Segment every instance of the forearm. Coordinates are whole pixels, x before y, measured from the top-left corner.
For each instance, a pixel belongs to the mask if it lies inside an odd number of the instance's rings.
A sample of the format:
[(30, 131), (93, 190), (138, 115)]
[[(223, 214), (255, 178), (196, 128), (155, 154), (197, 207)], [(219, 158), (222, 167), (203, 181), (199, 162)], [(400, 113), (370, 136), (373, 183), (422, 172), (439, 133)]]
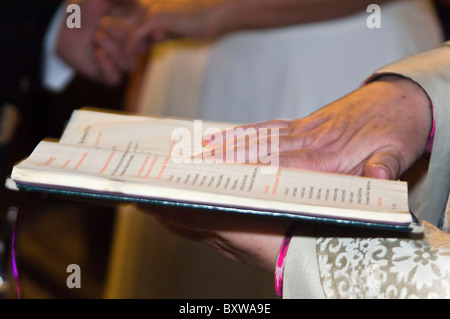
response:
[(65, 6), (65, 3), (60, 5), (59, 9), (55, 14), (50, 24), (44, 39), (43, 48), (42, 82), (43, 86), (50, 91), (59, 92), (63, 90), (73, 78), (75, 74), (75, 70), (64, 62), (64, 60), (59, 57), (56, 52), (56, 46), (59, 29), (64, 18)]
[[(368, 5), (375, 2), (368, 0), (299, 0), (231, 0), (218, 5), (223, 7), (224, 11), (228, 12), (224, 21), (224, 33), (237, 30), (279, 27), (305, 23), (317, 22), (344, 17), (359, 12), (365, 11)], [(391, 1), (389, 0), (378, 0), (377, 5)]]

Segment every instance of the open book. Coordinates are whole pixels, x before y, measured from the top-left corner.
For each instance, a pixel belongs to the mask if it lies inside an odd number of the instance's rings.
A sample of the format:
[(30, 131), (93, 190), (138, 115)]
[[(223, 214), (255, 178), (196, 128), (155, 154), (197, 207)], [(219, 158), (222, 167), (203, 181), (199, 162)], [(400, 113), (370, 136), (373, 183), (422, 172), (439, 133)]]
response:
[[(84, 109), (74, 111), (59, 141), (42, 141), (28, 158), (17, 164), (13, 169), (9, 182), (11, 187), (26, 190), (51, 192), (76, 196), (88, 196), (101, 199), (109, 199), (127, 202), (143, 202), (210, 209), (214, 213), (221, 211), (262, 215), (287, 218), (409, 231), (417, 231), (418, 226), (408, 207), (408, 191), (406, 182), (384, 180), (283, 168), (267, 171), (269, 165), (219, 162), (206, 162), (193, 155), (202, 150), (201, 137), (210, 127), (219, 130), (233, 127), (224, 123), (204, 122), (128, 115)], [(183, 157), (180, 150), (189, 151), (189, 147), (192, 152), (190, 157)]]

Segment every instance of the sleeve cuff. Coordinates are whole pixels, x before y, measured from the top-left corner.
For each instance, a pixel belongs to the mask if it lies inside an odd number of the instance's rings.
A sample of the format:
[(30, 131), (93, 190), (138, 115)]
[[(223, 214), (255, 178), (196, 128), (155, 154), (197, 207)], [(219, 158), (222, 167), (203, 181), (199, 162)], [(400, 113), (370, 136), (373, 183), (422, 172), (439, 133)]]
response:
[(288, 245), (282, 245), (280, 251), (283, 252), (279, 261), (282, 271), (280, 274), (279, 281), (281, 283), (279, 296), (285, 299), (322, 299), (325, 297), (321, 281), (317, 257), (316, 242), (316, 226), (314, 223), (300, 222), (290, 228), (286, 235)]
[(282, 299), (283, 297), (282, 290), (283, 292), (283, 282), (284, 266), (287, 253), (292, 236), (292, 235), (295, 230), (295, 223), (293, 223), (288, 229), (284, 239), (280, 248), (277, 260), (275, 274), (275, 288), (278, 298)]
[(65, 15), (65, 5), (61, 5), (54, 17), (47, 31), (44, 41), (42, 80), (42, 85), (47, 89), (56, 92), (60, 92), (66, 88), (75, 75), (75, 71), (56, 54), (55, 50), (59, 29), (63, 22)]

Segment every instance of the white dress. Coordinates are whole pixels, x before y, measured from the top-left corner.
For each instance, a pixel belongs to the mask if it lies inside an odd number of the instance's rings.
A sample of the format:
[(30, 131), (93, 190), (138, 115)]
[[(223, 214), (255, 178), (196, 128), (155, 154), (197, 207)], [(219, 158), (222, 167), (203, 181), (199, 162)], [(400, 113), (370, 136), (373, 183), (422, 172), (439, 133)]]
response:
[[(420, 0), (393, 1), (381, 8), (381, 28), (371, 28), (367, 27), (367, 19), (371, 13), (364, 12), (345, 18), (331, 21), (260, 31), (248, 31), (231, 34), (211, 43), (200, 43), (186, 40), (164, 44), (154, 48), (138, 104), (138, 112), (144, 114), (206, 119), (238, 123), (262, 121), (277, 118), (296, 118), (305, 116), (357, 88), (367, 76), (380, 67), (405, 56), (437, 47), (443, 40), (441, 30), (430, 1)], [(191, 242), (171, 236), (149, 216), (135, 210), (131, 207), (123, 207), (120, 211), (113, 245), (111, 265), (106, 297), (209, 298), (275, 298), (273, 276), (227, 260), (205, 245)]]

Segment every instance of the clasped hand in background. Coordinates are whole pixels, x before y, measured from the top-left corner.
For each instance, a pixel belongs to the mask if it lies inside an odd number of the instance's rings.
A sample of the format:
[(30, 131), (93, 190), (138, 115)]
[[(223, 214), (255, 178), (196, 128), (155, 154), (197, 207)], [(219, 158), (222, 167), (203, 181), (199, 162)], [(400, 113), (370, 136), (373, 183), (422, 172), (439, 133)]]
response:
[(187, 3), (182, 1), (123, 0), (70, 0), (66, 4), (75, 3), (80, 6), (81, 16), (81, 28), (69, 28), (64, 21), (60, 26), (56, 48), (57, 54), (79, 73), (83, 76), (108, 85), (117, 85), (134, 67), (140, 56), (149, 50), (154, 43), (177, 38), (187, 38), (208, 39), (218, 36), (224, 32), (225, 22), (226, 2), (222, 5), (211, 5), (211, 1), (198, 0)]

